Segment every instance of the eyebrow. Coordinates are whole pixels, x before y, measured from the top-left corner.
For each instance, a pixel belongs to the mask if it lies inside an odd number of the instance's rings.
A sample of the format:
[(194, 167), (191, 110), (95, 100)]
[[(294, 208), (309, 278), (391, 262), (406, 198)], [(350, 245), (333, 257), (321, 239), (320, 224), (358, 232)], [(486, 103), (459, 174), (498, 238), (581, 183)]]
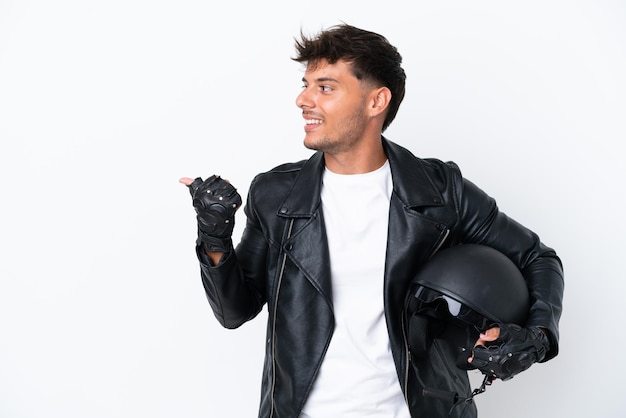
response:
[[(338, 83), (338, 80), (331, 77), (321, 77), (316, 79), (315, 78), (315, 82), (320, 83), (329, 82), (333, 82)], [(304, 76), (302, 79), (302, 82), (307, 83), (307, 80)]]

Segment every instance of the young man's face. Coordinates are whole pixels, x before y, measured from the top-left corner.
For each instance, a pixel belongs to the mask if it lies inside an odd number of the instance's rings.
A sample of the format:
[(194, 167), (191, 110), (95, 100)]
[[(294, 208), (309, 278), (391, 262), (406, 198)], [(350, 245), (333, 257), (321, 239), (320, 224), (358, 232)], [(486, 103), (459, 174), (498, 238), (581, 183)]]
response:
[(305, 134), (304, 145), (308, 148), (334, 154), (348, 151), (354, 147), (362, 136), (367, 121), (366, 106), (367, 91), (365, 87), (367, 83), (360, 82), (350, 71), (350, 65), (342, 61), (332, 64), (324, 60), (314, 67), (308, 67), (303, 78), (303, 90), (296, 99), (297, 106), (301, 108), (305, 124), (304, 128)]

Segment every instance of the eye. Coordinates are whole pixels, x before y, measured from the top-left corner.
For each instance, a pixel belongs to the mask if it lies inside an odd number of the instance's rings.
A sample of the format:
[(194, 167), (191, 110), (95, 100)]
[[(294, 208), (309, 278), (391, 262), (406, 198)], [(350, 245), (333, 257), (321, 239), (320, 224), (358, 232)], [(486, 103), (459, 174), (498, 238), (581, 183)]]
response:
[(321, 85), (320, 88), (321, 91), (325, 93), (331, 92), (332, 90), (332, 88), (330, 86), (326, 85)]

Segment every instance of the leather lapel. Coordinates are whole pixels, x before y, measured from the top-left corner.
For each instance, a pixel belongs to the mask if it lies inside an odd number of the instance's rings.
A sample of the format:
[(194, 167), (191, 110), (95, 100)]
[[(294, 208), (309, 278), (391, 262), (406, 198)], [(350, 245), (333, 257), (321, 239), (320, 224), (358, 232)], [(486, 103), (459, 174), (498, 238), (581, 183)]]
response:
[(301, 271), (316, 289), (332, 304), (332, 288), (330, 276), (330, 265), (327, 241), (321, 207), (321, 181), (324, 164), (322, 152), (317, 152), (303, 165), (302, 169), (291, 190), (280, 206), (278, 216), (293, 219), (292, 231), (289, 239), (285, 241), (283, 248), (290, 259)]
[(320, 209), (310, 219), (297, 219), (294, 223), (294, 227), (295, 231), (291, 239), (288, 240), (285, 246), (285, 250), (291, 260), (300, 270), (309, 281), (318, 291), (324, 295), (330, 305), (332, 305), (332, 290), (329, 253), (323, 217)]
[[(407, 150), (391, 142), (383, 140), (392, 172), (394, 188), (390, 204), (388, 236), (385, 271), (385, 302), (387, 313), (392, 324), (400, 324), (399, 316), (409, 283), (422, 263), (428, 259), (445, 237), (447, 226), (442, 222), (422, 214), (423, 208), (443, 205), (443, 199), (440, 192), (434, 185), (424, 169), (423, 162)], [(390, 329), (391, 334), (401, 333), (400, 328)]]

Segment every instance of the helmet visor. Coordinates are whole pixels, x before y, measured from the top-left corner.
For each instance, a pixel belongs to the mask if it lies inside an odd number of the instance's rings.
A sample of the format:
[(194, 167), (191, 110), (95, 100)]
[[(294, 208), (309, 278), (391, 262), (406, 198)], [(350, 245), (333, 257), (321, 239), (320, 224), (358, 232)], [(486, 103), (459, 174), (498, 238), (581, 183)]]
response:
[(455, 299), (432, 289), (422, 286), (418, 286), (415, 291), (413, 300), (410, 305), (410, 309), (412, 313), (425, 315), (440, 319), (451, 320), (456, 320), (473, 327), (481, 333), (486, 330), (492, 322), (477, 312)]

